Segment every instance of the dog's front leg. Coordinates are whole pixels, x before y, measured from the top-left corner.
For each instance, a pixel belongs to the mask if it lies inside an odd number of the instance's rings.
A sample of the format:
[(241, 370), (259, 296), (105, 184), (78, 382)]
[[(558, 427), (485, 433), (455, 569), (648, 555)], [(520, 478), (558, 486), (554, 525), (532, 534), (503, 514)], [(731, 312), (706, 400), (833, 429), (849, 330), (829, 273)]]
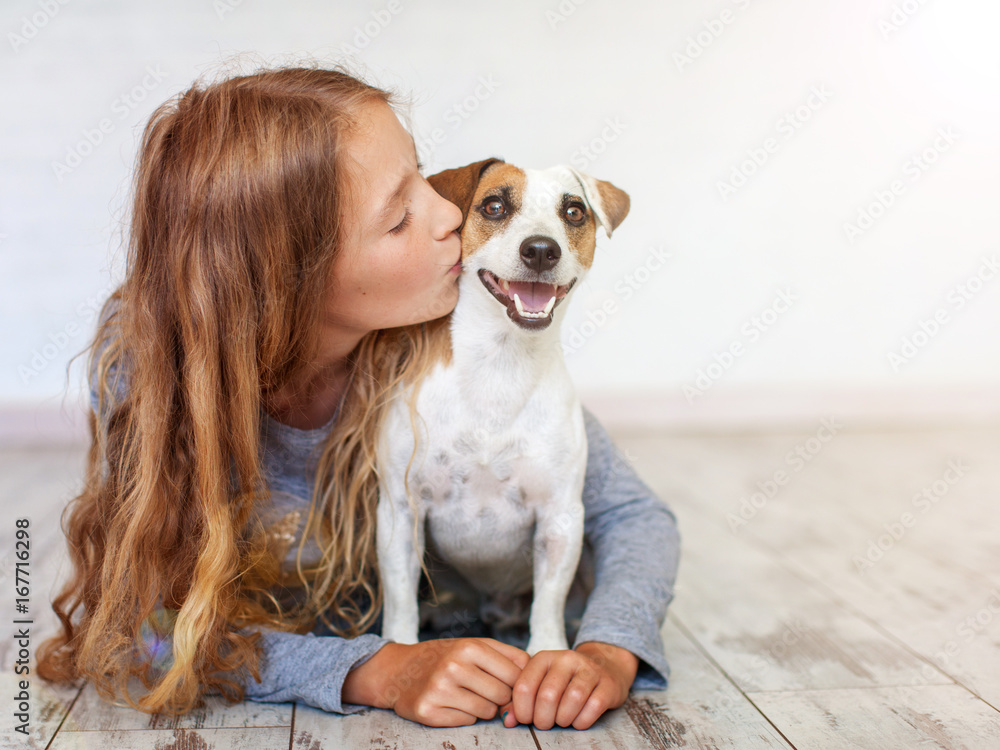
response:
[(570, 483), (571, 488), (566, 495), (539, 511), (536, 521), (534, 545), (533, 598), (529, 620), (530, 634), (527, 652), (532, 656), (539, 651), (568, 649), (564, 617), (565, 602), (579, 563), (583, 540), (584, 524), (584, 511), (580, 494), (582, 482)]
[[(420, 565), (424, 550), (425, 537), (424, 532), (425, 515), (422, 508), (412, 508), (406, 500), (401, 487), (399, 493), (390, 493), (382, 486), (377, 510), (377, 548), (379, 569), (384, 600), (383, 609), (382, 637), (400, 643), (413, 644), (418, 642), (419, 626), (418, 593)], [(413, 528), (416, 519), (416, 536)]]

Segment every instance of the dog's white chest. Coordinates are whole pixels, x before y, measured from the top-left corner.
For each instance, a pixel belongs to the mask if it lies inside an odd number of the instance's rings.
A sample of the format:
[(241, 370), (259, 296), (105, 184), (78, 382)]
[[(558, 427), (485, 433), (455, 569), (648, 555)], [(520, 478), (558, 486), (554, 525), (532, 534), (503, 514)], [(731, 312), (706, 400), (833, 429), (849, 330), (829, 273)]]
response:
[[(531, 542), (537, 504), (551, 495), (551, 487), (532, 482), (540, 473), (526, 440), (465, 431), (449, 446), (445, 443), (434, 446), (434, 461), (441, 460), (441, 472), (435, 466), (429, 476), (416, 476), (429, 495), (426, 508), (427, 530), (440, 554), (475, 584), (486, 591), (520, 593), (530, 589), (532, 567)], [(506, 442), (503, 450), (489, 458), (491, 446)]]
[[(454, 371), (441, 367), (422, 384), (418, 409), (426, 424), (434, 426), (425, 435), (410, 474), (410, 491), (426, 520), (426, 529), (440, 555), (483, 591), (521, 593), (531, 590), (534, 548), (533, 539), (538, 513), (554, 513), (564, 501), (556, 481), (573, 476), (572, 466), (580, 461), (579, 433), (574, 429), (573, 410), (580, 408), (571, 392), (555, 402), (544, 387), (537, 396), (548, 403), (522, 410), (523, 417), (501, 425), (488, 411), (473, 412), (445, 394), (455, 393)], [(395, 466), (405, 465), (413, 446), (407, 409), (400, 405), (391, 417), (389, 434), (396, 436), (391, 452)]]

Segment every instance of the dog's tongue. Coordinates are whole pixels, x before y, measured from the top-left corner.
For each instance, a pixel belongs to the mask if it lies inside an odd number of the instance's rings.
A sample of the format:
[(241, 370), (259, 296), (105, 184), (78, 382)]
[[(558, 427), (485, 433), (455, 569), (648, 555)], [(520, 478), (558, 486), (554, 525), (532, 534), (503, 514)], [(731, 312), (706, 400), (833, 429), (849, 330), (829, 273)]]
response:
[(557, 285), (537, 282), (511, 281), (508, 293), (512, 300), (515, 293), (519, 296), (525, 311), (536, 312), (543, 311), (549, 301), (557, 292)]

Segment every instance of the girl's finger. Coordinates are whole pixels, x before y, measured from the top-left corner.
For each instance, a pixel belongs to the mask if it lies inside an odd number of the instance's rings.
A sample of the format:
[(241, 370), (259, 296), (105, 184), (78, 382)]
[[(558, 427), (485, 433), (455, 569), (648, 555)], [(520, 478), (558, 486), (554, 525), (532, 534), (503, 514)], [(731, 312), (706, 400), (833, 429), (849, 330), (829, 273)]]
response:
[(548, 670), (551, 660), (545, 656), (536, 655), (522, 671), (513, 689), (513, 712), (518, 723), (529, 724), (533, 723), (534, 708), (537, 690)]
[(467, 726), (472, 725), (478, 720), (476, 716), (464, 711), (451, 708), (437, 707), (426, 714), (414, 717), (416, 721), (427, 726), (436, 727), (444, 727)]
[[(467, 639), (450, 655), (452, 659), (476, 667), (498, 680), (509, 688), (513, 687), (521, 673), (521, 668), (509, 658), (502, 649), (496, 648), (494, 644), (506, 646), (483, 638)], [(516, 656), (516, 648), (510, 654)], [(502, 698), (503, 702), (508, 699)]]
[(494, 708), (509, 702), (512, 697), (512, 687), (481, 668), (470, 664), (470, 668), (456, 679), (456, 685), (465, 688), (491, 702)]
[(526, 666), (530, 659), (529, 655), (523, 650), (505, 643), (489, 638), (477, 638), (475, 640), (484, 642), (505, 657), (520, 669), (522, 669)]
[(555, 723), (562, 727), (568, 727), (575, 721), (600, 682), (592, 673), (577, 672), (563, 693), (555, 715)]
[(497, 704), (485, 698), (472, 690), (456, 685), (442, 701), (442, 709), (452, 709), (469, 714), (473, 717), (486, 720), (494, 718), (497, 713)]
[(498, 709), (498, 713), (505, 727), (512, 728), (518, 724), (513, 708), (513, 702), (511, 701), (502, 706)]
[(532, 722), (538, 728), (544, 730), (550, 729), (554, 726), (556, 714), (565, 692), (576, 672), (575, 666), (564, 662), (555, 661), (550, 666), (546, 674), (537, 687)]
[(595, 688), (572, 724), (575, 729), (582, 730), (587, 729), (600, 718), (610, 705), (616, 688), (612, 685), (602, 681)]

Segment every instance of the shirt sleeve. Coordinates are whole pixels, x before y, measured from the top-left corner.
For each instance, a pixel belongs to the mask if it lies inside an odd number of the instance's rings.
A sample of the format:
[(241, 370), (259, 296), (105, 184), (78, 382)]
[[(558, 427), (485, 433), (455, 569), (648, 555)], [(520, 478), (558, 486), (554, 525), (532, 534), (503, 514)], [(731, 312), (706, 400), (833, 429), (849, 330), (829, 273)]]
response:
[(640, 659), (633, 689), (666, 689), (670, 673), (660, 632), (673, 594), (679, 560), (680, 538), (675, 515), (637, 475), (592, 413), (584, 407), (584, 419), (588, 442), (588, 458), (583, 495), (585, 514), (585, 535), (592, 546), (594, 555), (594, 588), (589, 595), (574, 645), (587, 641), (600, 641), (627, 649)]
[(341, 700), (342, 687), (348, 673), (368, 660), (389, 641), (370, 633), (347, 639), (334, 636), (318, 636), (312, 633), (302, 635), (261, 628), (254, 628), (262, 634), (260, 641), (262, 651), (259, 667), (260, 683), (251, 675), (244, 677), (245, 698), (261, 702), (285, 702), (298, 701), (328, 712), (346, 714), (355, 713), (367, 707), (351, 704), (343, 704)]

